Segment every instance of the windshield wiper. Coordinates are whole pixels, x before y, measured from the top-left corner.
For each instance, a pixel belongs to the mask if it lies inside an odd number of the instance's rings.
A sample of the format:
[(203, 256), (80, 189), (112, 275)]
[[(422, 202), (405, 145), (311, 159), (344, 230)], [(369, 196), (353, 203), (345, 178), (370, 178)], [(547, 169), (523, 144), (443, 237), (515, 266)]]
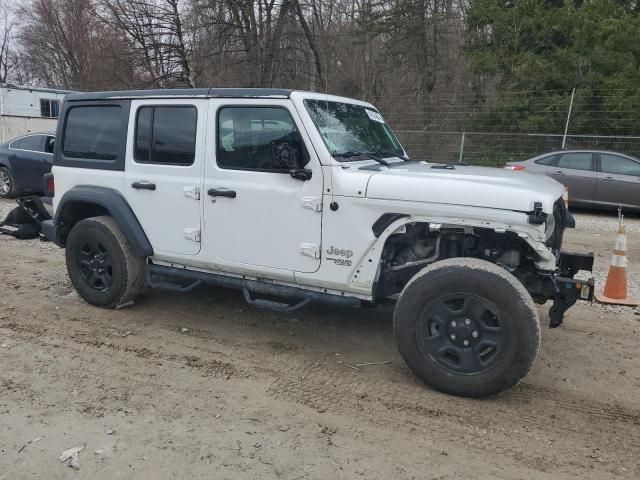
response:
[(333, 157), (342, 158), (347, 158), (360, 156), (364, 156), (369, 158), (385, 166), (389, 166), (389, 163), (385, 160), (367, 152), (348, 151), (343, 153), (333, 154)]
[(408, 162), (413, 161), (406, 156), (389, 151), (385, 151), (383, 152), (375, 152), (376, 155), (379, 155), (385, 157), (396, 157), (401, 159), (406, 162)]

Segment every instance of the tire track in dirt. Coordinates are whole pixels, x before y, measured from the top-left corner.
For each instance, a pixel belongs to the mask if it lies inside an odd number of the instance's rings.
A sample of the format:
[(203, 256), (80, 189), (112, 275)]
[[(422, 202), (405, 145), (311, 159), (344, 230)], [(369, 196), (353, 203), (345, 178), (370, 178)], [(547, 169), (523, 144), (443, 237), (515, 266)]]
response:
[[(83, 338), (76, 334), (70, 334), (64, 338), (74, 343), (99, 349), (103, 348), (126, 354), (132, 354), (140, 358), (168, 361), (182, 364), (188, 367), (196, 369), (208, 376), (229, 378), (234, 377), (245, 377), (249, 376), (234, 364), (216, 359), (204, 359), (195, 355), (174, 354), (145, 347), (119, 344), (112, 341), (106, 341), (95, 338)], [(59, 347), (58, 342), (47, 342), (42, 335), (48, 333), (48, 329), (26, 324), (22, 325), (14, 322), (0, 324), (0, 329), (5, 329), (26, 340), (31, 340), (40, 345), (48, 347)]]
[[(282, 372), (269, 387), (267, 393), (279, 400), (298, 403), (321, 411), (325, 410), (337, 413), (356, 412), (367, 420), (397, 427), (398, 418), (410, 418), (413, 425), (427, 430), (464, 438), (471, 433), (480, 437), (474, 448), (492, 451), (496, 454), (508, 455), (520, 461), (526, 456), (537, 459), (529, 464), (530, 468), (549, 467), (563, 463), (562, 457), (573, 452), (551, 452), (543, 444), (538, 455), (532, 450), (523, 456), (527, 443), (492, 442), (482, 439), (483, 433), (497, 429), (492, 417), (487, 417), (486, 410), (494, 401), (490, 399), (480, 401), (455, 398), (424, 390), (425, 386), (382, 382), (369, 385), (355, 373), (342, 372), (324, 364), (314, 363)], [(575, 453), (597, 441), (601, 448), (619, 456), (631, 458), (640, 446), (640, 430), (628, 427), (640, 424), (640, 413), (623, 407), (589, 403), (575, 396), (571, 401), (559, 400), (556, 393), (549, 391), (540, 392), (534, 397), (537, 388), (524, 384), (509, 394), (511, 406), (500, 408), (500, 424), (509, 426), (531, 440), (564, 437), (570, 432), (576, 437)], [(566, 418), (561, 415), (528, 417), (521, 412), (531, 398), (537, 402), (536, 409), (550, 412), (565, 408), (579, 418)], [(621, 436), (619, 429), (624, 427), (627, 433)]]

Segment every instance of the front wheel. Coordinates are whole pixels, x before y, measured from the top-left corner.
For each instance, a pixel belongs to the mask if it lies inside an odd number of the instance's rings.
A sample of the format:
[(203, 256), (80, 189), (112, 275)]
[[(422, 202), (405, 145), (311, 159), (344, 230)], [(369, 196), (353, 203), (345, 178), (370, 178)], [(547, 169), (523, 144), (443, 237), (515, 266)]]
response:
[(73, 284), (80, 296), (90, 304), (108, 308), (114, 308), (132, 301), (138, 296), (145, 284), (146, 260), (142, 257), (136, 256), (130, 243), (111, 216), (100, 216), (79, 221), (71, 230), (66, 241), (66, 261), (68, 273)]
[(470, 258), (455, 258), (434, 263), (417, 274), (405, 287), (397, 303), (394, 315), (394, 332), (400, 352), (408, 365), (421, 379), (436, 389), (446, 393), (468, 397), (482, 397), (494, 395), (517, 384), (530, 370), (537, 356), (540, 342), (540, 326), (537, 312), (530, 295), (519, 281), (504, 269), (486, 261)]

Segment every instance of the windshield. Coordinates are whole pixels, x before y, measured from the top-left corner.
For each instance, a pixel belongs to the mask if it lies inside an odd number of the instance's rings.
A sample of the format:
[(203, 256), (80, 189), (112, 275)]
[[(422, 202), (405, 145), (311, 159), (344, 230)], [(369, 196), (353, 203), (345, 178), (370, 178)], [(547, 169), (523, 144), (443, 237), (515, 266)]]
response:
[(352, 160), (360, 155), (370, 154), (383, 157), (398, 156), (404, 157), (404, 152), (402, 147), (392, 131), (378, 112), (372, 109), (353, 104), (320, 100), (304, 100), (305, 106), (331, 154), (339, 161)]

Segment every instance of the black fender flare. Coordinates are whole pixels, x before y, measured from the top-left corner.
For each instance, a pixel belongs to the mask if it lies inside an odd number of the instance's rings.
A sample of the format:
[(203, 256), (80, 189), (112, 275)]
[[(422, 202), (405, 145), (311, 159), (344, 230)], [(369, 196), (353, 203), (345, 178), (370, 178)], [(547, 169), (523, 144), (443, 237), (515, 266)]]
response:
[(135, 214), (124, 197), (117, 191), (111, 188), (90, 186), (76, 186), (64, 193), (57, 206), (53, 223), (55, 242), (62, 245), (60, 231), (69, 220), (70, 210), (74, 204), (95, 205), (101, 207), (109, 213), (123, 233), (131, 243), (137, 256), (150, 257), (154, 254), (152, 245), (139, 222)]

